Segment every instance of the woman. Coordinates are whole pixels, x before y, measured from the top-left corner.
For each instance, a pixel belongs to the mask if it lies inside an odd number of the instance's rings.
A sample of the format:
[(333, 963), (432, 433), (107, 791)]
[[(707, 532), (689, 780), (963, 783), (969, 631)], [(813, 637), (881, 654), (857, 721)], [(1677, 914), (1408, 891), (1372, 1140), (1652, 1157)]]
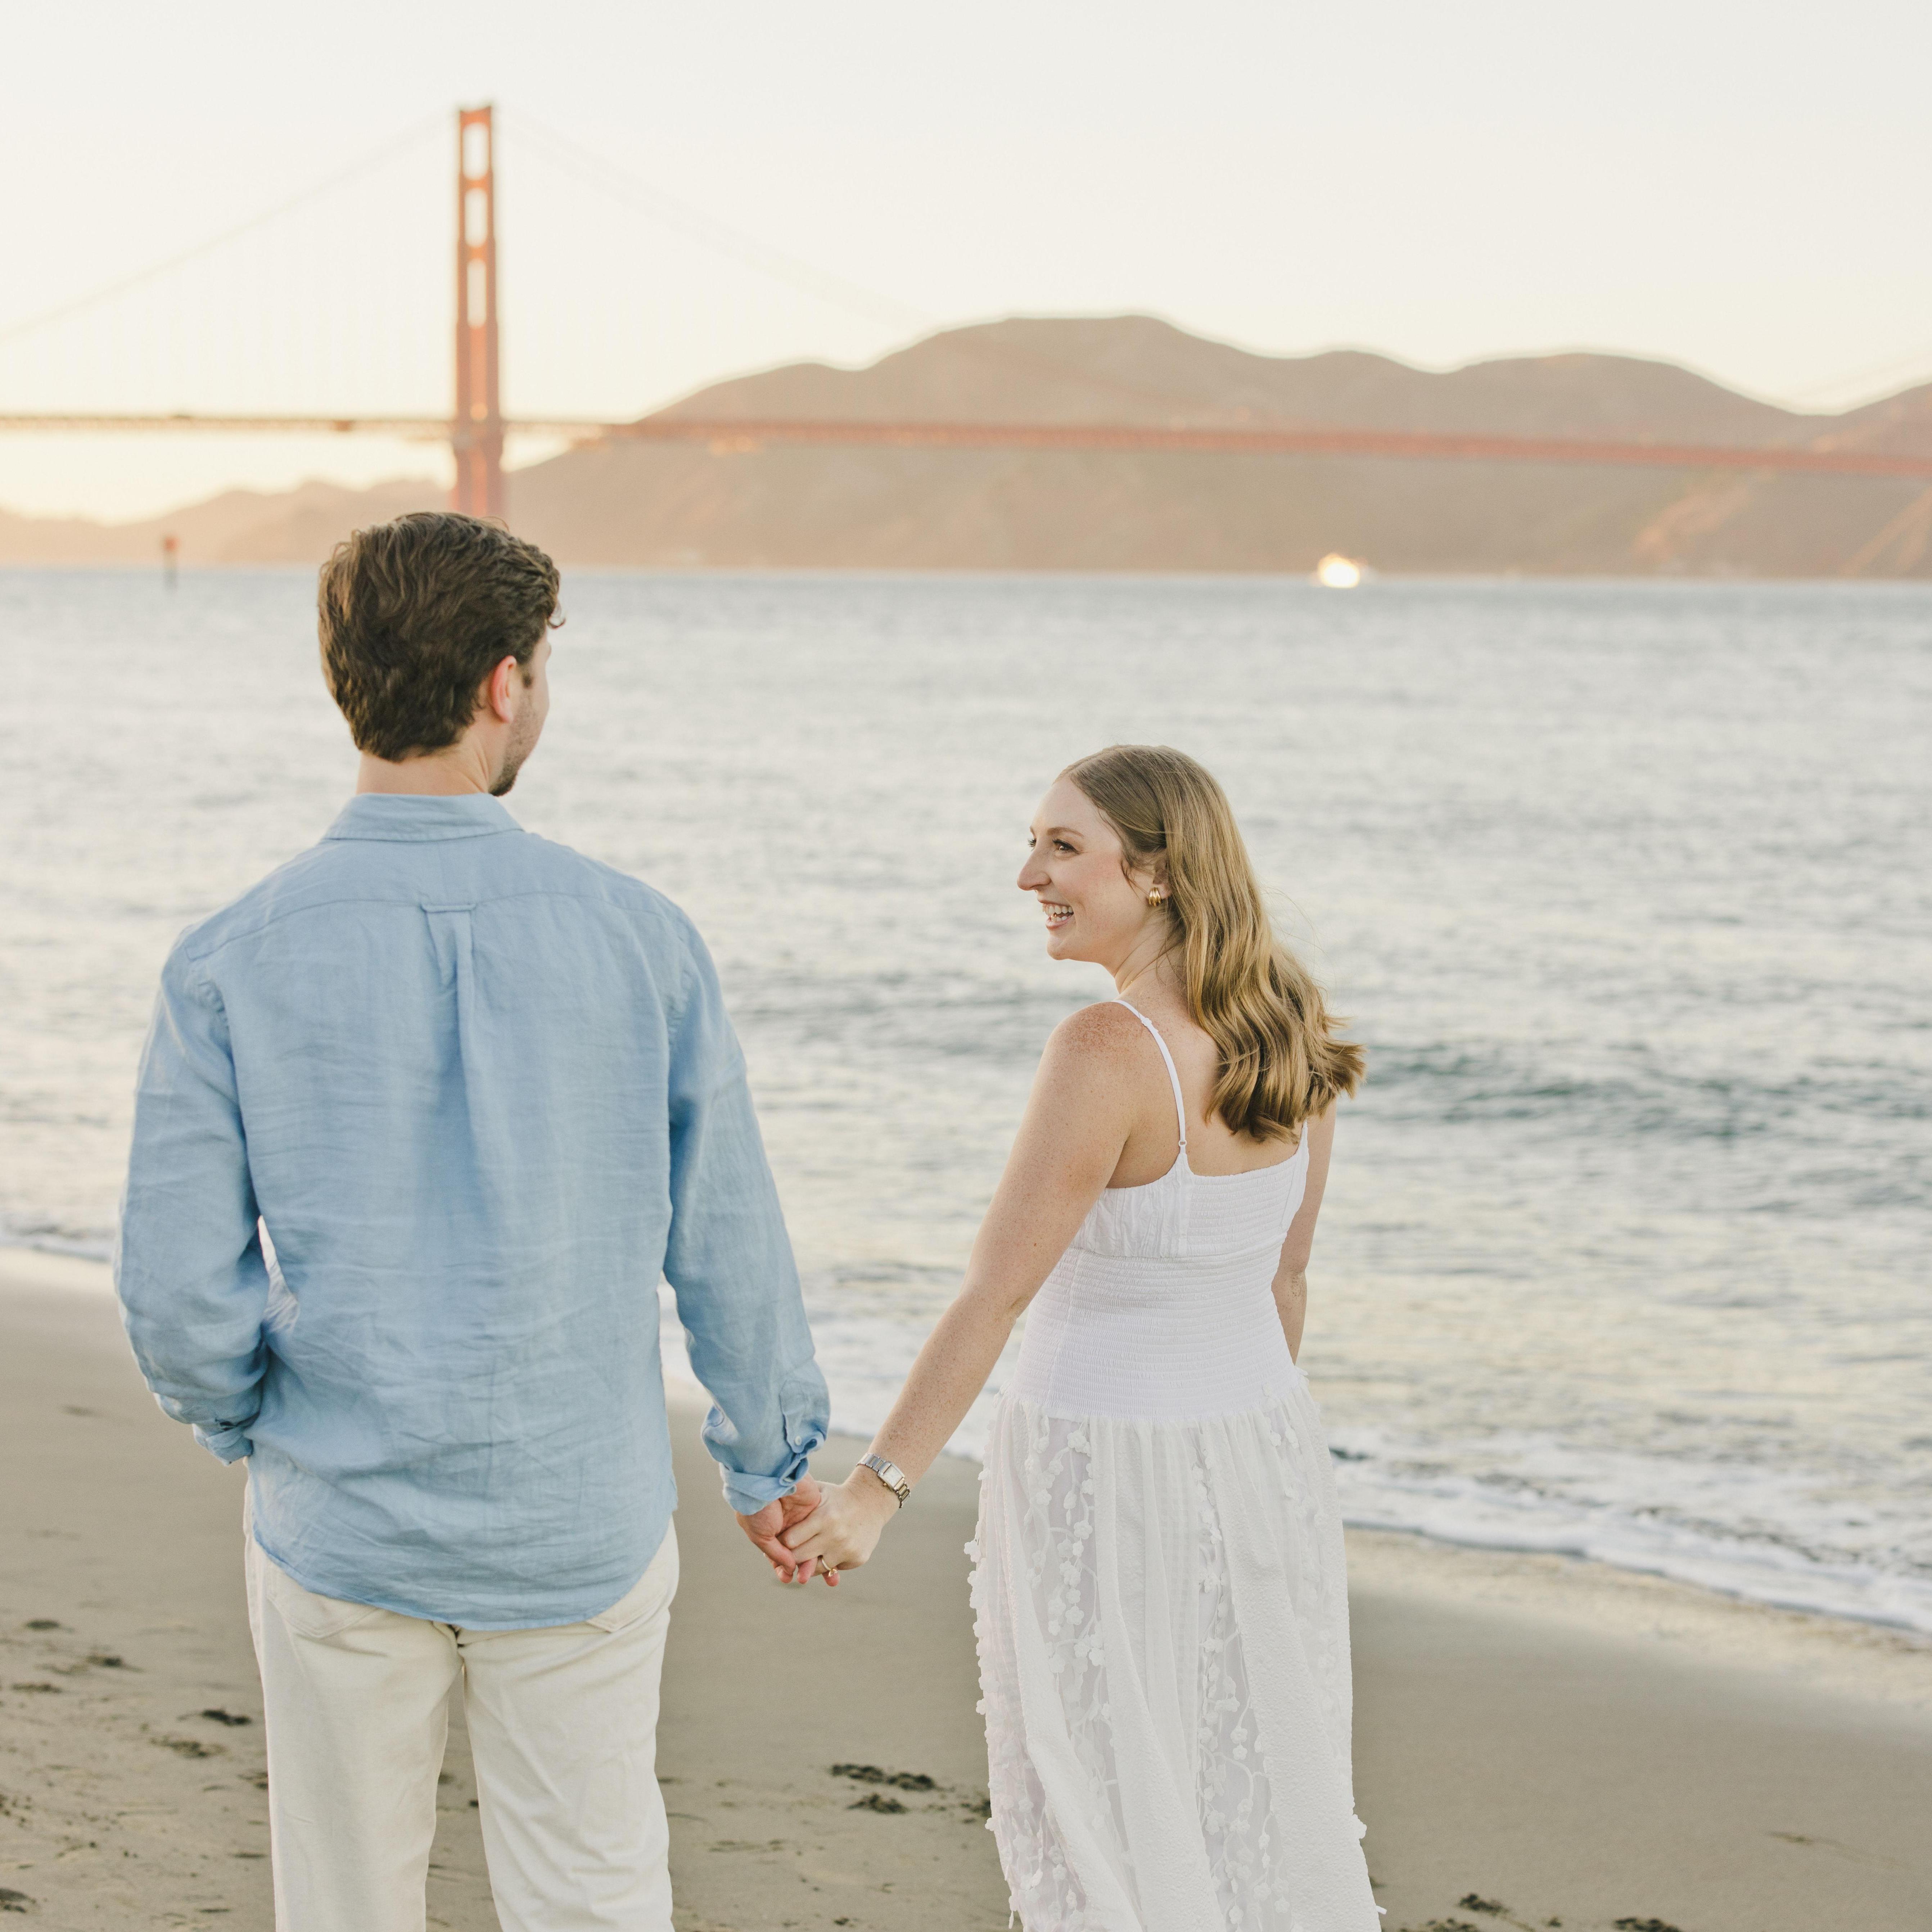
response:
[(1106, 966), (1119, 998), (1070, 1016), (1049, 1040), (1019, 1133), (956, 1300), (931, 1336), (868, 1460), (784, 1539), (802, 1576), (856, 1567), (964, 1416), (1023, 1310), (1034, 1304), (1012, 1382), (998, 1405), (988, 1447), (974, 1587), (991, 1765), (992, 1828), (1025, 1932), (1369, 1932), (1378, 1924), (1352, 1803), (1348, 1636), (1342, 1534), (1324, 1437), (1299, 1369), (1306, 1264), (1330, 1154), (1334, 1101), (1360, 1078), (1360, 1048), (1338, 1040), (1318, 988), (1275, 938), (1238, 828), (1215, 780), (1194, 760), (1165, 747), (1115, 746), (1068, 767), (1042, 800), (1018, 884), (1042, 904), (1050, 956)]

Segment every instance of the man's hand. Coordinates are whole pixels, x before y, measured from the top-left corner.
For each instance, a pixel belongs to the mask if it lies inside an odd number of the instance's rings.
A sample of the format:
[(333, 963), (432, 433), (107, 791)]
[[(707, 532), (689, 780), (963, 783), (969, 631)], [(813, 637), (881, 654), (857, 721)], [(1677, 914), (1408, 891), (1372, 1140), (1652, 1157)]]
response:
[(808, 1474), (802, 1476), (791, 1493), (776, 1499), (752, 1515), (740, 1514), (737, 1519), (748, 1539), (768, 1558), (781, 1582), (807, 1582), (813, 1571), (812, 1559), (800, 1560), (779, 1539), (783, 1532), (805, 1520), (818, 1510), (824, 1496), (820, 1486)]

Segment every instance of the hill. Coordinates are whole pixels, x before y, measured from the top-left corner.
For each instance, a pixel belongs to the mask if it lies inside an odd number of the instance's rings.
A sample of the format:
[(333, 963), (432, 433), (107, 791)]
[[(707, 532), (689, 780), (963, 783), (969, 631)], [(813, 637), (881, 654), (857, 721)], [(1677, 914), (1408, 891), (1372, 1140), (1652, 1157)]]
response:
[[(1911, 480), (1410, 460), (770, 446), (748, 448), (600, 441), (512, 473), (511, 524), (570, 564), (1306, 572), (1325, 552), (1342, 550), (1391, 572), (1932, 577), (1932, 491)], [(1802, 415), (1744, 396), (1672, 364), (1600, 353), (1504, 358), (1436, 374), (1362, 351), (1267, 357), (1192, 336), (1150, 317), (1011, 320), (943, 332), (855, 371), (796, 364), (711, 386), (669, 412), (706, 418), (810, 417), (1242, 425), (1276, 422), (1378, 428), (1731, 444), (1932, 449), (1932, 384), (1839, 416)], [(0, 557), (118, 556), (152, 560), (164, 525), (180, 533), (186, 561), (313, 560), (341, 530), (436, 497), (431, 485), (399, 483), (358, 494), (312, 484), (282, 497), (226, 496), (144, 526), (38, 525), (0, 517)]]
[(284, 493), (234, 490), (154, 518), (109, 525), (82, 518), (31, 518), (0, 509), (0, 562), (62, 565), (156, 562), (164, 533), (177, 536), (184, 560), (191, 564), (320, 561), (348, 530), (417, 508), (441, 507), (448, 501), (447, 488), (426, 478), (388, 482), (361, 490), (313, 480)]

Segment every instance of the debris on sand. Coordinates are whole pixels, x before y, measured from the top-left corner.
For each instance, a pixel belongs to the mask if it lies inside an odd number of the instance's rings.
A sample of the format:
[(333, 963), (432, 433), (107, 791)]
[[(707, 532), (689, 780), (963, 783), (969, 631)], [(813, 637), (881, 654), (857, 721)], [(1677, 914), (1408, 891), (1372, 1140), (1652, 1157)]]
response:
[(935, 1780), (926, 1774), (902, 1772), (892, 1773), (873, 1765), (844, 1763), (830, 1766), (830, 1774), (914, 1792), (933, 1792), (939, 1788)]
[(202, 1759), (226, 1754), (225, 1748), (218, 1744), (206, 1743), (198, 1739), (184, 1737), (158, 1736), (152, 1740), (158, 1744), (185, 1758)]

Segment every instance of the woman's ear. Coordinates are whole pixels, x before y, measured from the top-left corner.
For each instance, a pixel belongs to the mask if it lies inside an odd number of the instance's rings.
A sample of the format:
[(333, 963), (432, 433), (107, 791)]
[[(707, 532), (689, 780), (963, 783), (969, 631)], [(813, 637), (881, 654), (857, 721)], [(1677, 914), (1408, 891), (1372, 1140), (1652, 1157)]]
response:
[(1150, 908), (1167, 900), (1172, 894), (1165, 853), (1156, 854), (1148, 864), (1138, 866), (1127, 866), (1124, 860), (1124, 868), (1130, 885)]

